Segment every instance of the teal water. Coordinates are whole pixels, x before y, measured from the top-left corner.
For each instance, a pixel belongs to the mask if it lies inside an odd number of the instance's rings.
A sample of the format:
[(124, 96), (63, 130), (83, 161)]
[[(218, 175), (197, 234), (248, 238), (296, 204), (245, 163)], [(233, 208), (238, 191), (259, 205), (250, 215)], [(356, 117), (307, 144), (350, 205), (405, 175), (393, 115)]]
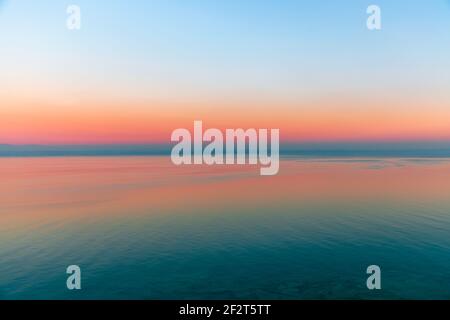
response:
[[(254, 167), (221, 168), (215, 167), (174, 167), (166, 157), (81, 158), (22, 158), (0, 159), (0, 299), (450, 299), (450, 161), (443, 159), (317, 159), (303, 160), (295, 158), (283, 159), (279, 176), (262, 178)], [(78, 264), (82, 271), (82, 291), (69, 291), (66, 287), (66, 266)], [(366, 289), (366, 267), (373, 264), (380, 265), (382, 274), (382, 289), (373, 291)]]

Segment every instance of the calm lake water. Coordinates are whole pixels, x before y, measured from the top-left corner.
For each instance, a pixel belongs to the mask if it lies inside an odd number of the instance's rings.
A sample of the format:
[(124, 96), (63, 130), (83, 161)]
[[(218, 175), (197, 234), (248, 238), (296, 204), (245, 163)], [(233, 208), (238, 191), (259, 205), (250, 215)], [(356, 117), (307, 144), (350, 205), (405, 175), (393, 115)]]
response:
[[(52, 158), (0, 158), (0, 299), (7, 299), (277, 299), (403, 299), (450, 299), (450, 159), (305, 159), (292, 157), (283, 159), (278, 176), (259, 176), (259, 167), (173, 166), (169, 157), (56, 157)], [(366, 287), (366, 267), (373, 264), (380, 265), (382, 274), (382, 291), (369, 291)], [(66, 287), (66, 267), (75, 264), (82, 268), (82, 291), (69, 291)]]

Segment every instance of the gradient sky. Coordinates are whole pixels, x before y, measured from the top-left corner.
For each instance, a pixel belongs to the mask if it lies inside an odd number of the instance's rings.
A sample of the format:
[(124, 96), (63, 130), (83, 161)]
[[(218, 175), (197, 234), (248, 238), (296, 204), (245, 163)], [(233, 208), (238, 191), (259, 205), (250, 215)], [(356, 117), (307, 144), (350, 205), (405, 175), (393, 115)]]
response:
[[(170, 132), (179, 127), (191, 128), (194, 120), (203, 120), (205, 127), (232, 128), (242, 127), (280, 128), (283, 141), (359, 141), (450, 140), (450, 0), (410, 1), (364, 1), (216, 0), (90, 1), (32, 0), (0, 1), (0, 144), (170, 143)], [(382, 12), (382, 31), (369, 31), (366, 27), (366, 7), (371, 4), (380, 5)], [(82, 26), (81, 31), (67, 31), (66, 26), (66, 8), (70, 3), (81, 6)]]

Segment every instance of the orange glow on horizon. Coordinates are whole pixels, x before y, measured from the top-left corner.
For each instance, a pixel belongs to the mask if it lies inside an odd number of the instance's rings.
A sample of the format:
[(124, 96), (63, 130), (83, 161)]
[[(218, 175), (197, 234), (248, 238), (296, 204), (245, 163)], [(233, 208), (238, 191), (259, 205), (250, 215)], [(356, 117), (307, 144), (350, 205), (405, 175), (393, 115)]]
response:
[(205, 128), (218, 128), (222, 130), (229, 128), (280, 128), (282, 142), (349, 141), (379, 141), (450, 140), (450, 110), (439, 104), (426, 108), (414, 107), (408, 108), (384, 105), (381, 109), (376, 105), (360, 107), (356, 102), (343, 105), (325, 101), (311, 103), (307, 105), (291, 103), (277, 104), (273, 102), (245, 104), (241, 103), (178, 103), (162, 102), (120, 103), (90, 102), (89, 108), (86, 103), (64, 104), (58, 105), (47, 103), (30, 103), (11, 101), (0, 108), (2, 123), (0, 127), (0, 143), (12, 144), (115, 144), (170, 143), (171, 132), (178, 128), (186, 128), (192, 130), (193, 120), (202, 120)]

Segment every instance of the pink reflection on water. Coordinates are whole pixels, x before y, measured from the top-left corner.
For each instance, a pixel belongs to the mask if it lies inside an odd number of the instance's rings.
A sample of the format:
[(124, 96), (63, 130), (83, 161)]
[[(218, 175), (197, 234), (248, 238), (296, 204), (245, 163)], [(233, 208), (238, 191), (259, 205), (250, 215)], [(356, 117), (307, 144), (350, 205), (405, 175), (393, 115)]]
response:
[(260, 176), (258, 166), (174, 166), (168, 157), (56, 157), (52, 158), (0, 158), (0, 226), (5, 227), (30, 223), (33, 219), (41, 221), (71, 217), (80, 219), (98, 215), (107, 216), (149, 214), (165, 214), (175, 211), (215, 208), (222, 208), (226, 211), (226, 207), (259, 208), (267, 206), (278, 206), (309, 201), (316, 202), (351, 201), (363, 200), (372, 201), (448, 201), (450, 197), (450, 160), (432, 160), (412, 161), (397, 159), (372, 160), (368, 159), (312, 160), (282, 159), (279, 175), (273, 176)]

